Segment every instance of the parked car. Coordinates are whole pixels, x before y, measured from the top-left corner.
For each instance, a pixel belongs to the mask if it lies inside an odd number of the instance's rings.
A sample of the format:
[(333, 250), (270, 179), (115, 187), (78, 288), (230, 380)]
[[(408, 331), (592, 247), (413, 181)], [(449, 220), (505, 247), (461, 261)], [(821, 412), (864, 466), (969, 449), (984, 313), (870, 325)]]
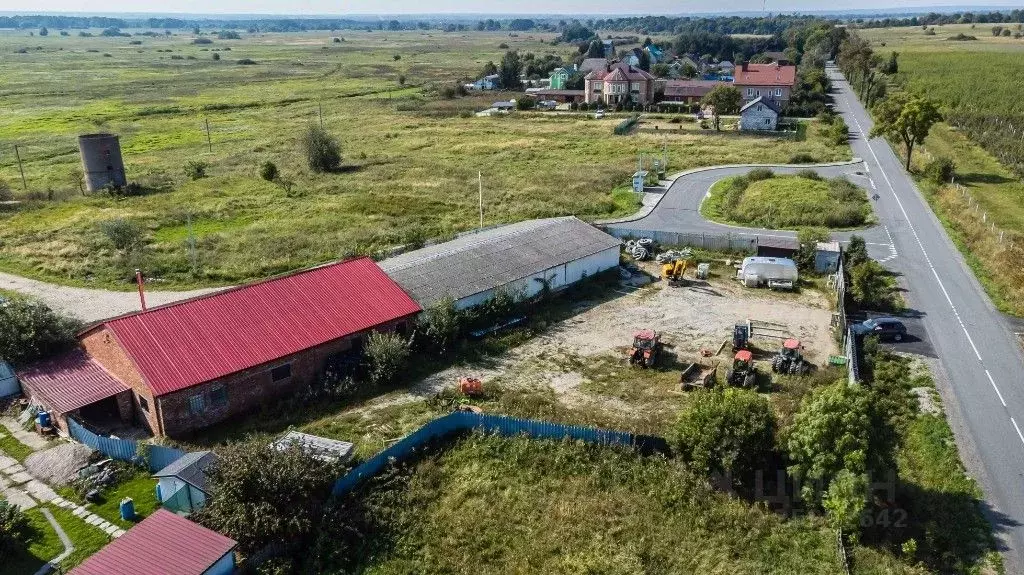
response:
[(596, 119), (600, 119), (604, 117), (604, 110), (597, 110), (594, 115), (595, 120)]
[(860, 323), (854, 324), (851, 327), (855, 335), (866, 335), (871, 334), (876, 335), (881, 339), (890, 339), (894, 341), (899, 342), (905, 338), (907, 331), (906, 327), (900, 319), (892, 318), (873, 318)]

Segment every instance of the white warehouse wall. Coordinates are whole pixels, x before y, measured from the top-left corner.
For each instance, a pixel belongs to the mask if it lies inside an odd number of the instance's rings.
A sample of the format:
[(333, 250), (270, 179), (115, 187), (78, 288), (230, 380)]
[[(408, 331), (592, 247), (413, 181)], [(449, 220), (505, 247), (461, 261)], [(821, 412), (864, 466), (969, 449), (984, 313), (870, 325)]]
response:
[[(618, 266), (620, 250), (616, 245), (607, 249), (592, 255), (544, 270), (544, 271), (510, 283), (506, 285), (507, 289), (516, 292), (522, 292), (523, 296), (528, 298), (539, 294), (543, 288), (543, 282), (537, 280), (548, 278), (552, 290), (557, 290), (577, 282), (585, 277), (589, 277)], [(494, 290), (490, 289), (461, 299), (456, 302), (456, 308), (464, 309), (482, 304), (489, 300), (493, 295)]]

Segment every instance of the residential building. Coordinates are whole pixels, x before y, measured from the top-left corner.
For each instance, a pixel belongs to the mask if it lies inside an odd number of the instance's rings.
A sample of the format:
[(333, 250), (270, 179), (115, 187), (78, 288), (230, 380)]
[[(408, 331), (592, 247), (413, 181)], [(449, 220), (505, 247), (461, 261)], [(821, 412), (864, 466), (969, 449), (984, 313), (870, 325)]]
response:
[(213, 452), (207, 451), (188, 452), (153, 475), (157, 480), (157, 494), (162, 506), (170, 511), (181, 514), (187, 514), (202, 508), (210, 494), (209, 475), (210, 468), (216, 463), (217, 457)]
[(573, 69), (562, 67), (553, 70), (550, 76), (549, 89), (556, 90), (562, 90), (566, 89), (566, 85), (574, 73)]
[(740, 111), (740, 129), (746, 131), (774, 131), (777, 127), (778, 121), (781, 114), (780, 109), (775, 101), (761, 96), (745, 104)]
[(500, 86), (500, 77), (497, 73), (492, 75), (488, 75), (470, 84), (467, 84), (466, 87), (471, 90), (497, 90)]
[(585, 90), (555, 89), (530, 89), (527, 93), (540, 101), (545, 100), (550, 100), (559, 103), (583, 102), (585, 98)]
[(733, 76), (735, 72), (735, 66), (732, 62), (727, 60), (723, 60), (717, 64), (717, 69), (719, 74), (725, 76)]
[(751, 64), (745, 63), (735, 68), (733, 84), (740, 90), (744, 103), (748, 103), (760, 97), (776, 102), (780, 107), (784, 107), (790, 99), (792, 91), (796, 83), (796, 67), (791, 65), (781, 65), (777, 63), (767, 64)]
[(633, 67), (638, 67), (640, 64), (640, 56), (638, 55), (639, 49), (634, 49), (623, 54), (620, 61), (629, 65)]
[(665, 60), (665, 53), (657, 46), (653, 44), (649, 44), (645, 49), (649, 56), (650, 56), (651, 65), (662, 62)]
[(181, 436), (300, 390), (316, 380), (327, 361), (342, 354), (359, 354), (366, 336), (375, 331), (403, 331), (421, 308), (368, 257), (339, 262), (107, 320), (89, 327), (79, 334), (80, 349), (18, 372), (24, 392), (32, 402), (52, 412), (55, 423), (66, 432), (69, 415), (85, 419), (97, 427), (127, 422), (141, 426), (154, 435)]
[(115, 539), (70, 571), (70, 575), (104, 575), (125, 574), (148, 575), (228, 575), (236, 571), (234, 552), (238, 542), (163, 509), (158, 509), (120, 537)]
[(665, 84), (663, 102), (678, 102), (686, 104), (698, 104), (704, 96), (708, 93), (715, 87), (721, 85), (729, 85), (729, 82), (698, 80), (668, 80)]
[(445, 297), (451, 297), (460, 310), (484, 303), (492, 298), (497, 288), (529, 298), (547, 289), (556, 291), (618, 265), (621, 241), (574, 217), (569, 216), (520, 222), (463, 235), (454, 240), (398, 255), (380, 262), (380, 267), (425, 309)]
[(653, 102), (655, 77), (649, 73), (621, 62), (610, 65), (603, 69), (590, 72), (585, 78), (585, 97), (587, 103), (601, 103), (608, 105), (624, 104), (630, 102), (637, 104), (648, 104)]

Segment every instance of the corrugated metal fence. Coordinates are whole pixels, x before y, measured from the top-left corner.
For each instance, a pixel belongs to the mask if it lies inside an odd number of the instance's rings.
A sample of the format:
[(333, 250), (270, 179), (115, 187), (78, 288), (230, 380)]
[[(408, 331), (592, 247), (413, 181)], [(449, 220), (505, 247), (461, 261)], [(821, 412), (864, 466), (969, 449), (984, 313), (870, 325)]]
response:
[(530, 437), (556, 439), (571, 438), (599, 444), (629, 446), (645, 451), (668, 451), (668, 444), (663, 438), (581, 426), (576, 426), (496, 415), (455, 412), (431, 421), (419, 429), (355, 468), (336, 482), (333, 489), (333, 495), (342, 495), (351, 490), (362, 480), (376, 475), (391, 462), (406, 458), (431, 441), (458, 432), (476, 430), (508, 436), (525, 435)]
[[(104, 454), (108, 457), (119, 460), (140, 463), (139, 446), (135, 441), (101, 436), (89, 430), (73, 419), (68, 418), (69, 432), (72, 438)], [(146, 449), (148, 453), (148, 464), (151, 471), (158, 471), (184, 455), (184, 451), (173, 448), (156, 445), (148, 445)]]
[(855, 384), (861, 381), (861, 377), (859, 363), (859, 349), (857, 339), (851, 328), (847, 327), (845, 352), (848, 358), (847, 366), (848, 368), (848, 378), (851, 385)]
[(747, 253), (756, 253), (759, 241), (759, 236), (753, 235), (677, 232), (645, 230), (631, 228), (626, 224), (607, 224), (599, 227), (609, 234), (619, 238), (635, 238), (648, 237), (654, 239), (657, 243), (668, 246), (686, 246), (717, 251)]

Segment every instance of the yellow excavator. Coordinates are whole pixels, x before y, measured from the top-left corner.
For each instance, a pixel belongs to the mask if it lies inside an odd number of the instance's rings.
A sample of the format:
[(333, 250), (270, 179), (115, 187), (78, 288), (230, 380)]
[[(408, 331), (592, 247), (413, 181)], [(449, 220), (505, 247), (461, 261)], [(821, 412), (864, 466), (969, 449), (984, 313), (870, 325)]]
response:
[(671, 285), (676, 285), (683, 280), (684, 273), (687, 269), (690, 262), (686, 259), (678, 259), (676, 260), (667, 262), (662, 265), (662, 279), (668, 280)]

